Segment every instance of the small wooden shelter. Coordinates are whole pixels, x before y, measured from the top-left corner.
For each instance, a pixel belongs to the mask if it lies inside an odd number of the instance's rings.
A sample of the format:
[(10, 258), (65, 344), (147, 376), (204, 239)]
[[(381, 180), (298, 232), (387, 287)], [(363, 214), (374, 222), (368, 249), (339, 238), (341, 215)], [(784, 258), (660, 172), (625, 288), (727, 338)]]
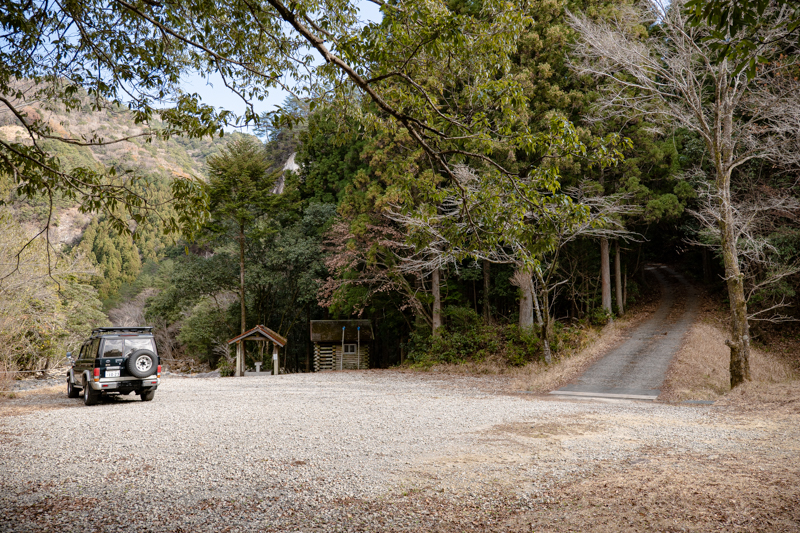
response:
[(253, 328), (228, 341), (228, 345), (235, 343), (237, 344), (235, 376), (244, 376), (245, 369), (244, 366), (244, 341), (268, 342), (272, 341), (275, 346), (273, 356), (274, 366), (277, 370), (277, 363), (278, 347), (282, 348), (287, 344), (287, 339), (263, 325), (258, 325)]
[(370, 320), (311, 320), (310, 325), (310, 334), (314, 347), (314, 371), (328, 370), (365, 369), (369, 368), (369, 353), (373, 338), (372, 326)]

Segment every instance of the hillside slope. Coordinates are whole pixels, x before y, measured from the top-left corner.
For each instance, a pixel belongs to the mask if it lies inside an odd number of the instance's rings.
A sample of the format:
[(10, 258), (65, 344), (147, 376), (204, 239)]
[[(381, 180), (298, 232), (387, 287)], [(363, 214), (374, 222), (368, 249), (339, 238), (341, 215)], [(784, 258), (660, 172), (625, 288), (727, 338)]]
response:
[[(177, 177), (205, 178), (205, 159), (219, 151), (232, 137), (191, 139), (183, 137), (172, 137), (166, 140), (145, 138), (143, 126), (135, 123), (134, 116), (128, 109), (118, 106), (97, 110), (92, 108), (90, 97), (84, 94), (81, 98), (81, 108), (67, 111), (63, 105), (54, 103), (28, 105), (22, 109), (28, 119), (39, 119), (46, 123), (56, 135), (82, 140), (98, 138), (106, 142), (130, 138), (125, 141), (90, 147), (47, 140), (39, 142), (42, 147), (56, 156), (68, 170), (80, 167), (97, 169), (104, 166), (146, 177), (148, 182), (148, 191), (157, 194), (165, 192), (171, 180)], [(56, 198), (54, 209), (54, 229), (50, 234), (52, 242), (76, 244), (94, 216), (80, 213), (75, 203)], [(32, 201), (15, 197), (9, 177), (0, 175), (0, 196), (12, 209), (14, 217), (33, 235), (39, 230), (49, 211), (45, 198)], [(16, 117), (6, 111), (0, 113), (0, 140), (31, 144), (26, 131)], [(154, 125), (157, 129), (160, 124), (156, 118)]]

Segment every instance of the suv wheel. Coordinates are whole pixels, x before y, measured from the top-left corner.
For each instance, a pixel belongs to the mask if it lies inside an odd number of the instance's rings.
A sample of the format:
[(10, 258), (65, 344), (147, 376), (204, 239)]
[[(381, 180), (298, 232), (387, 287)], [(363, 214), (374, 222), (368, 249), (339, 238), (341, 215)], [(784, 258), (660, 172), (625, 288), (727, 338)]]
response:
[(71, 379), (68, 375), (67, 380), (67, 390), (68, 398), (79, 398), (81, 395), (81, 390), (74, 387)]
[(155, 394), (155, 390), (150, 390), (146, 391), (141, 391), (140, 396), (142, 401), (149, 401), (153, 400)]
[(100, 394), (92, 390), (88, 382), (84, 378), (83, 385), (83, 397), (85, 405), (89, 406), (94, 405), (99, 401)]
[(154, 374), (156, 370), (156, 356), (152, 351), (145, 349), (134, 351), (130, 356), (125, 364), (130, 374), (138, 378), (144, 378)]

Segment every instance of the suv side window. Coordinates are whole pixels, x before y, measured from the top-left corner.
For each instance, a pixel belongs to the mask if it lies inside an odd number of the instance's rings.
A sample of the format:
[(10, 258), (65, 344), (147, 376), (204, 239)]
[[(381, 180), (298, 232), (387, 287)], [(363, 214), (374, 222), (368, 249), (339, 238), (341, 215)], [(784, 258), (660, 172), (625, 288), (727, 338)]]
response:
[(88, 359), (95, 359), (97, 356), (100, 340), (99, 338), (95, 338), (92, 342), (89, 352), (89, 353), (86, 354)]
[(105, 339), (103, 345), (102, 357), (116, 358), (122, 356), (123, 340), (121, 339)]

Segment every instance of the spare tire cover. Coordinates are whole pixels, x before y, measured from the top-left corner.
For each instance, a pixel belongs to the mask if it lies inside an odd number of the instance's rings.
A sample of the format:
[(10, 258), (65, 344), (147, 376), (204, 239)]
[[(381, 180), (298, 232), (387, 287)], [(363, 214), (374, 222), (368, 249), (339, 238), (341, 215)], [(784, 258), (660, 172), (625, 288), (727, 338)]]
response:
[(130, 374), (139, 378), (144, 378), (152, 375), (156, 373), (156, 355), (150, 350), (142, 349), (134, 352), (129, 356), (126, 363), (126, 367)]

